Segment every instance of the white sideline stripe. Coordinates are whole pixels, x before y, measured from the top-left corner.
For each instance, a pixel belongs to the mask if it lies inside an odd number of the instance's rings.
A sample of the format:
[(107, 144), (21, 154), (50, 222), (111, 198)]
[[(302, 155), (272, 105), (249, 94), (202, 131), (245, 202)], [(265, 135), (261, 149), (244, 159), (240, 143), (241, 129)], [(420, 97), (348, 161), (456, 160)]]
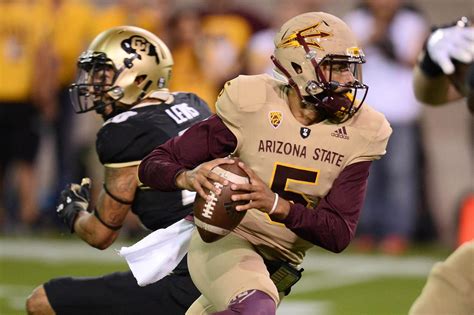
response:
[(339, 254), (341, 256), (335, 255), (328, 254), (324, 255), (310, 255), (305, 258), (303, 265), (306, 271), (320, 271), (320, 273), (314, 274), (303, 273), (303, 277), (294, 287), (292, 293), (303, 293), (336, 288), (368, 281), (382, 277), (426, 277), (434, 264), (438, 261), (432, 258), (416, 256), (412, 257), (372, 256)]
[(102, 251), (91, 247), (82, 241), (77, 239), (63, 240), (48, 240), (18, 239), (0, 239), (0, 258), (11, 258), (23, 260), (28, 260), (33, 259), (45, 262), (56, 263), (70, 261), (70, 262), (77, 261), (117, 262), (122, 262), (126, 264), (125, 260), (117, 254), (116, 249), (119, 249), (123, 246), (129, 246), (132, 244), (121, 244), (117, 243), (112, 245), (112, 247)]
[(375, 273), (379, 274), (392, 275), (423, 276), (427, 274), (431, 268), (438, 260), (430, 257), (422, 256), (396, 257), (383, 255), (379, 255), (341, 254), (317, 254), (311, 253), (305, 257), (302, 267), (306, 270), (335, 271), (339, 274), (371, 274)]

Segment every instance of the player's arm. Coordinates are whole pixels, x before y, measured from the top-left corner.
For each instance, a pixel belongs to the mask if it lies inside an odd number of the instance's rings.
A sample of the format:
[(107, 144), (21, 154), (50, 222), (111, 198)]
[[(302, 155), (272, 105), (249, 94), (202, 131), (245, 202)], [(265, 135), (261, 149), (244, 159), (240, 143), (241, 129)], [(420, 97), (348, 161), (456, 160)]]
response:
[[(60, 216), (64, 218), (66, 223), (70, 228), (72, 232), (74, 232), (82, 239), (90, 245), (99, 249), (104, 249), (110, 246), (114, 242), (118, 235), (120, 229), (131, 206), (138, 184), (136, 176), (137, 166), (120, 168), (105, 168), (105, 179), (104, 186), (101, 191), (95, 209), (87, 209), (88, 205), (81, 209), (73, 208), (75, 201), (65, 206), (62, 213), (58, 210)], [(67, 203), (67, 198), (63, 198), (65, 203)], [(91, 212), (85, 211), (90, 210)]]
[(330, 191), (319, 203), (315, 209), (309, 208), (301, 204), (293, 203), (275, 193), (250, 169), (242, 163), (238, 164), (248, 173), (250, 180), (250, 184), (232, 184), (231, 189), (236, 190), (247, 191), (247, 194), (234, 194), (231, 199), (248, 201), (247, 204), (235, 207), (239, 211), (244, 211), (254, 208), (268, 213), (273, 220), (282, 223), (300, 237), (314, 244), (333, 252), (340, 252), (346, 248), (354, 237), (356, 227), (365, 196), (370, 164), (370, 160), (352, 164), (346, 167), (334, 182)]
[(417, 99), (427, 104), (434, 105), (439, 105), (462, 98), (462, 94), (457, 91), (450, 78), (454, 74), (456, 66), (455, 61), (468, 64), (474, 61), (474, 27), (469, 26), (469, 21), (463, 18), (454, 25), (437, 29), (431, 33), (423, 50), (414, 71), (414, 88)]
[(455, 88), (448, 76), (442, 74), (435, 76), (431, 76), (424, 71), (420, 66), (420, 64), (417, 64), (414, 70), (414, 89), (416, 98), (420, 101), (426, 104), (435, 106), (440, 105), (460, 99), (462, 96)]
[[(165, 191), (169, 191), (182, 189), (197, 190), (189, 184), (194, 180), (182, 178), (185, 174), (189, 175), (196, 174), (187, 171), (193, 170), (202, 163), (216, 159), (224, 162), (224, 159), (218, 159), (225, 157), (236, 149), (237, 141), (235, 137), (218, 116), (214, 115), (208, 119), (198, 123), (189, 128), (182, 136), (173, 138), (155, 149), (147, 156), (140, 163), (138, 172), (140, 181), (146, 185), (155, 189)], [(206, 164), (205, 168), (209, 171), (215, 164)], [(205, 186), (213, 190), (216, 188), (210, 184)], [(220, 177), (216, 176), (214, 179), (220, 181)], [(202, 166), (200, 173), (204, 172)]]
[(340, 252), (346, 248), (354, 237), (359, 217), (364, 201), (367, 188), (367, 180), (369, 175), (370, 161), (365, 161), (352, 164), (346, 167), (337, 178), (328, 194), (322, 198), (316, 208), (310, 211), (301, 204), (293, 204), (287, 202), (288, 212), (281, 215), (276, 211), (274, 219), (283, 223), (296, 234), (302, 238), (328, 250), (335, 252)]
[(87, 213), (81, 212), (76, 221), (74, 227), (76, 234), (89, 244), (97, 248), (104, 249), (110, 246), (114, 242), (131, 207), (138, 184), (136, 177), (137, 170), (136, 166), (121, 168), (113, 168), (105, 167), (105, 177), (104, 186), (101, 191), (99, 197), (96, 207), (92, 213)]

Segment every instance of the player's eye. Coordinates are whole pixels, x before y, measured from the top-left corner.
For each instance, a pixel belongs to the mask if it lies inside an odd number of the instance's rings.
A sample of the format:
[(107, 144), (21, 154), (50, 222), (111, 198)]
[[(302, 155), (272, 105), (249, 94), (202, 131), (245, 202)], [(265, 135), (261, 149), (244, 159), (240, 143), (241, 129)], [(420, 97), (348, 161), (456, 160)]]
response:
[(337, 64), (333, 64), (332, 69), (333, 71), (340, 72), (350, 71), (350, 67), (348, 63), (335, 63)]

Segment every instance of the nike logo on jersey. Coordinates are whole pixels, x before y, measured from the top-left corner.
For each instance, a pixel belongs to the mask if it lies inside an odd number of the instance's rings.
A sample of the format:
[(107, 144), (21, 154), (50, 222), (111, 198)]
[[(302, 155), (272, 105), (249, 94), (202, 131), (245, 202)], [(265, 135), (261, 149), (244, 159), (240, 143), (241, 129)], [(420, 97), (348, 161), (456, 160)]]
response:
[(191, 107), (186, 103), (180, 103), (182, 104), (177, 104), (172, 106), (168, 109), (165, 110), (166, 114), (171, 118), (179, 125), (184, 123), (200, 115), (198, 111), (195, 109)]
[(338, 128), (338, 129), (331, 133), (331, 136), (339, 138), (348, 140), (349, 138), (349, 137), (346, 130), (345, 126), (341, 127), (343, 128)]

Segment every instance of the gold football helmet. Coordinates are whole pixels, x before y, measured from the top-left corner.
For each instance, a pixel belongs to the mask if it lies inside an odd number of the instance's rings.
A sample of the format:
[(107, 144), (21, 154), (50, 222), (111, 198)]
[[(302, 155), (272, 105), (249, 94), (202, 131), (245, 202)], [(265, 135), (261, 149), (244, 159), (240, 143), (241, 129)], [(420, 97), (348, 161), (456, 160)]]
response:
[[(312, 105), (326, 114), (327, 118), (337, 123), (343, 122), (353, 116), (363, 103), (369, 87), (362, 83), (361, 70), (361, 64), (365, 62), (365, 57), (362, 51), (357, 45), (354, 34), (342, 20), (332, 15), (321, 12), (311, 12), (299, 15), (291, 19), (284, 24), (274, 38), (275, 49), (272, 58), (275, 65), (275, 77), (280, 80), (290, 85), (295, 89), (303, 103), (307, 105)], [(361, 89), (363, 93), (360, 100), (356, 101), (357, 93)]]
[(119, 26), (107, 30), (99, 34), (92, 42), (86, 51), (81, 54), (77, 63), (78, 73), (74, 84), (69, 89), (72, 102), (77, 113), (83, 113), (94, 109), (105, 117), (110, 115), (104, 115), (104, 108), (108, 105), (112, 105), (114, 114), (117, 114), (117, 104), (121, 108), (126, 110), (148, 96), (153, 92), (159, 90), (167, 91), (173, 64), (173, 58), (167, 46), (155, 35), (150, 32), (140, 28), (131, 26)]

